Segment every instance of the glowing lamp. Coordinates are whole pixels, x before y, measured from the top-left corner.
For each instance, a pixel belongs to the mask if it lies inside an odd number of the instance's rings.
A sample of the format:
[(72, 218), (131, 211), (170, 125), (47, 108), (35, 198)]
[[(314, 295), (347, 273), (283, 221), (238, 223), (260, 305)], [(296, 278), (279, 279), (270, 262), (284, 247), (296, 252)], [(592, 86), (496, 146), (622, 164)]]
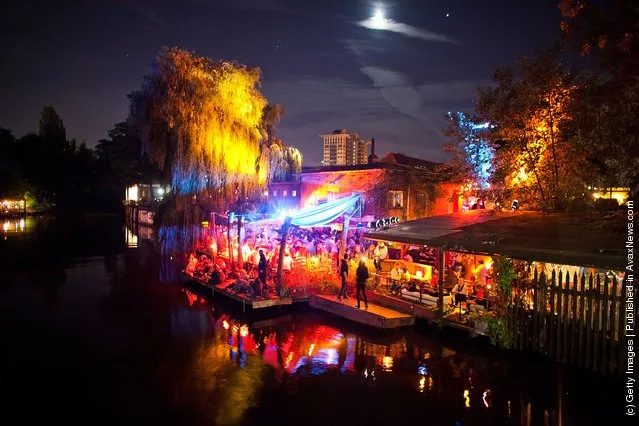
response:
[(225, 320), (224, 319), (223, 324), (224, 329), (228, 330), (230, 326), (229, 327), (229, 323)]

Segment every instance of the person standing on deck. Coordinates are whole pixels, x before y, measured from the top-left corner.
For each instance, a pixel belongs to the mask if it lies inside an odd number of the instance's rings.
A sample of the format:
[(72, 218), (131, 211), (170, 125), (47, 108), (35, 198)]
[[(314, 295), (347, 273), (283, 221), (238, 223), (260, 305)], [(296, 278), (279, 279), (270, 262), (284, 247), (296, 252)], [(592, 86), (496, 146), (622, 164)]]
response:
[(347, 291), (348, 269), (348, 254), (344, 254), (340, 267), (341, 287), (338, 294), (337, 299), (341, 300), (343, 297), (346, 301), (348, 298), (346, 291)]
[(356, 292), (357, 304), (358, 310), (360, 307), (360, 292), (363, 296), (366, 309), (368, 309), (368, 305), (366, 293), (366, 282), (369, 277), (369, 272), (364, 261), (360, 259), (359, 265), (356, 271)]
[(266, 285), (267, 270), (268, 266), (268, 262), (264, 253), (263, 250), (259, 250), (258, 276), (263, 285)]
[(476, 276), (479, 283), (482, 287), (486, 287), (487, 283), (488, 268), (486, 266), (483, 260), (479, 260), (479, 264), (477, 268), (475, 269), (474, 274)]

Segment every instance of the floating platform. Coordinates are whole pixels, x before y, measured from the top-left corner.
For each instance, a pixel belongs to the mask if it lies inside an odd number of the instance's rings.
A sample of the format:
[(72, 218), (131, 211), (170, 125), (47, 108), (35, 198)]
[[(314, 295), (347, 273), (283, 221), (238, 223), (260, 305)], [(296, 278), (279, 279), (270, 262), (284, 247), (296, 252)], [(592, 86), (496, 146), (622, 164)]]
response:
[(185, 273), (184, 275), (193, 282), (211, 291), (215, 297), (219, 295), (241, 303), (244, 309), (248, 308), (255, 309), (262, 309), (279, 306), (285, 306), (292, 305), (293, 299), (289, 297), (279, 297), (275, 296), (267, 299), (262, 298), (254, 299), (242, 294), (237, 294), (232, 292), (226, 288), (231, 283), (230, 281), (214, 286), (204, 281), (191, 276)]
[(347, 300), (337, 300), (337, 295), (313, 295), (310, 299), (310, 306), (316, 309), (324, 311), (355, 322), (373, 327), (384, 329), (391, 329), (414, 325), (415, 321), (415, 316), (380, 306), (374, 303), (369, 303), (368, 309), (364, 309), (362, 304), (362, 309), (358, 309), (356, 300), (352, 297)]
[(367, 293), (369, 301), (371, 301), (381, 306), (402, 312), (416, 317), (417, 318), (429, 321), (437, 321), (437, 307), (431, 307), (395, 296), (395, 297), (376, 292), (377, 291), (368, 291)]

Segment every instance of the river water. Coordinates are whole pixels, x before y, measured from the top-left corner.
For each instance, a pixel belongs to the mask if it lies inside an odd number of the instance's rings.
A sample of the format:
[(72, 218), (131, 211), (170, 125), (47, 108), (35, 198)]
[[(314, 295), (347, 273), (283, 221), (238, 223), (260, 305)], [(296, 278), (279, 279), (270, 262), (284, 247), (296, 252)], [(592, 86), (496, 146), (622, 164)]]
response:
[(628, 424), (622, 416), (622, 383), (579, 370), (569, 370), (543, 360), (495, 350), (485, 341), (448, 331), (441, 332), (426, 326), (393, 333), (380, 333), (302, 309), (273, 316), (250, 317), (232, 305), (207, 298), (180, 282), (171, 258), (159, 256), (158, 244), (129, 230), (119, 218), (97, 217), (77, 219), (29, 218), (25, 221), (4, 222), (0, 242), (2, 277), (0, 289), (0, 381), (3, 424), (174, 425), (459, 425), (555, 425)]

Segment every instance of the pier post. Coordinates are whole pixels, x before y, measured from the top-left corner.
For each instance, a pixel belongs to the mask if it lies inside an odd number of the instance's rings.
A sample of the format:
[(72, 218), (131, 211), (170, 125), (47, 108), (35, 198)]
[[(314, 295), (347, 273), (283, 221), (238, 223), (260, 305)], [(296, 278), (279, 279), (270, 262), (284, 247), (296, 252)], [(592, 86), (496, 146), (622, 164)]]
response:
[(277, 274), (276, 281), (276, 291), (279, 297), (281, 295), (282, 281), (282, 273), (283, 261), (288, 231), (293, 217), (286, 217), (284, 223), (282, 227), (280, 250), (279, 254)]
[(218, 252), (217, 247), (218, 236), (217, 231), (217, 223), (218, 217), (217, 213), (214, 213), (212, 223), (213, 221), (213, 232), (212, 255), (213, 262), (215, 262), (217, 259)]
[(242, 248), (243, 244), (241, 236), (242, 235), (241, 231), (242, 225), (242, 216), (238, 216), (237, 230), (238, 240), (238, 253), (237, 251), (238, 267), (239, 269), (243, 269), (244, 265), (243, 266), (243, 261)]
[(443, 246), (439, 248), (438, 270), (438, 320), (442, 320), (444, 316), (444, 297), (443, 290), (444, 292), (445, 268), (445, 247)]
[(227, 219), (227, 245), (229, 260), (230, 265), (232, 269), (235, 265), (234, 261), (233, 248), (232, 240), (231, 236), (232, 224), (232, 220), (233, 216), (230, 212)]

